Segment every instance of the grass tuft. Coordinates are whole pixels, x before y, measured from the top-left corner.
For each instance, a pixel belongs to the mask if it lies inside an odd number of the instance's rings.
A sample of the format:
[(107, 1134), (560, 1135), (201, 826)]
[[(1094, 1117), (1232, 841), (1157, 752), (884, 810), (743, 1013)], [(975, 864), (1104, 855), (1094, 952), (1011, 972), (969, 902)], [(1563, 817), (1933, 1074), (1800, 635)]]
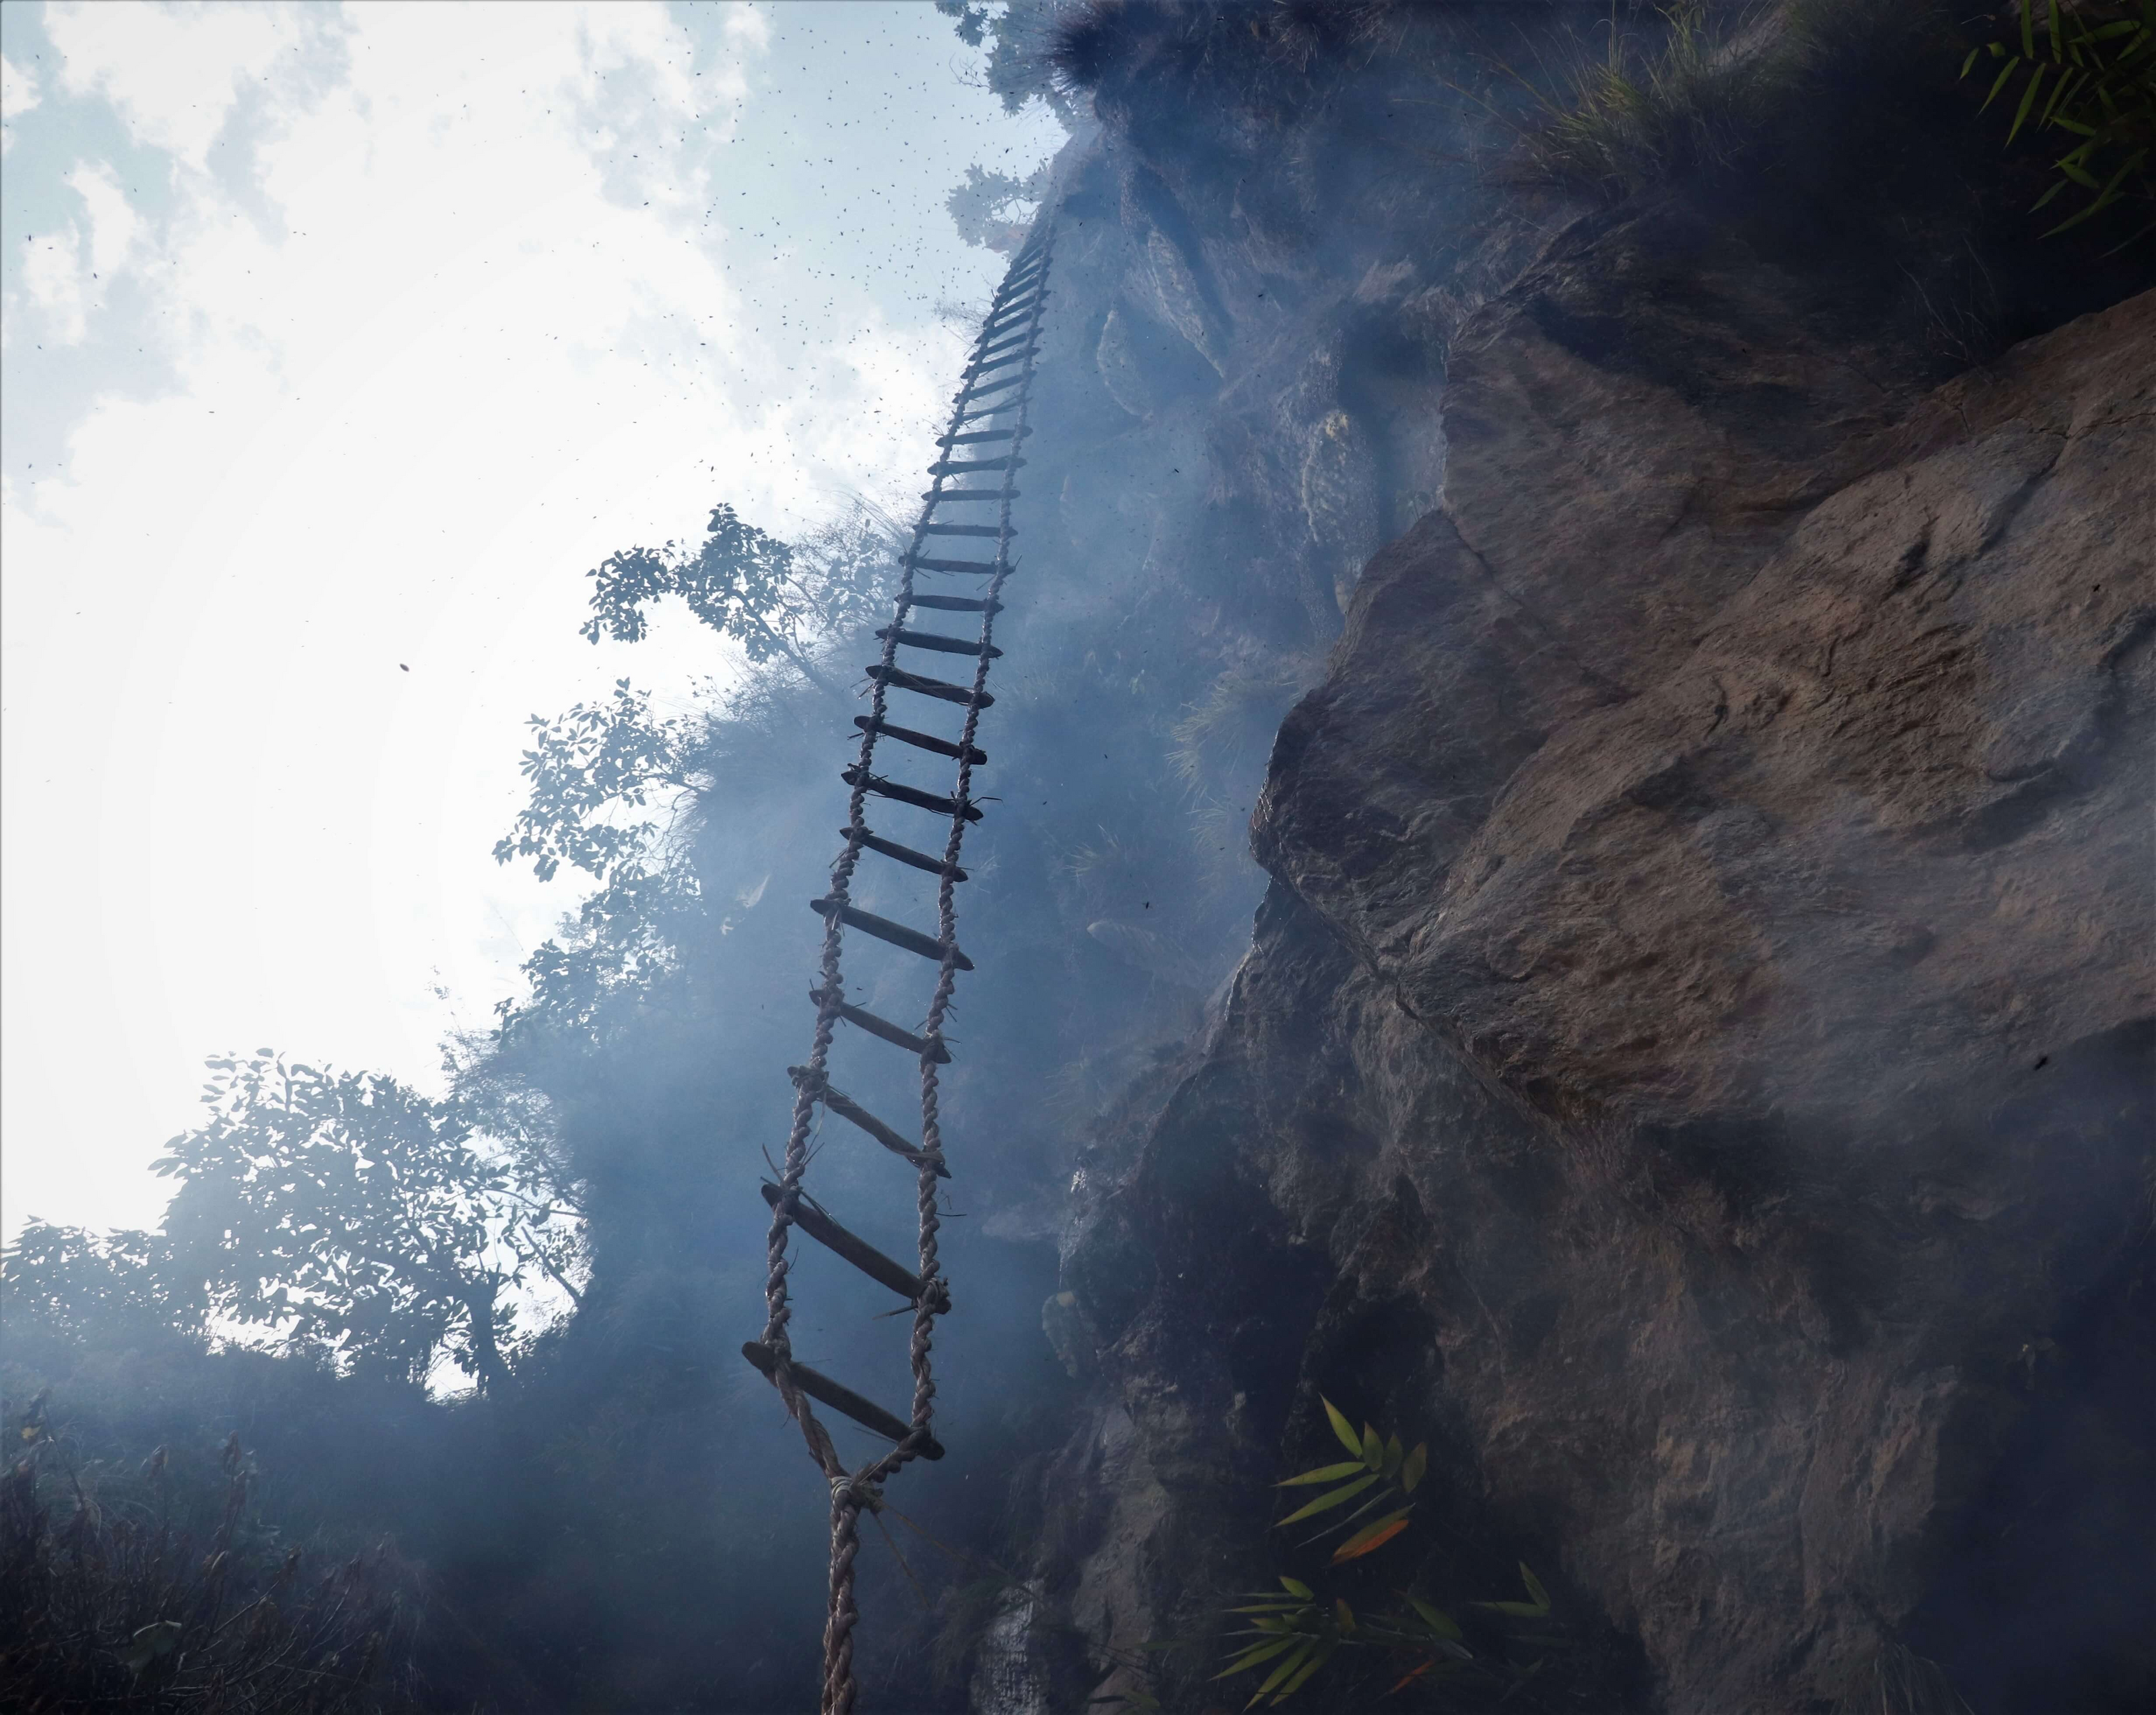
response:
[(1682, 0), (1661, 9), (1655, 25), (1645, 32), (1625, 28), (1614, 13), (1603, 24), (1604, 49), (1597, 55), (1582, 36), (1573, 58), (1523, 82), (1535, 92), (1541, 116), (1523, 134), (1526, 153), (1535, 177), (1596, 192), (1614, 202), (1656, 186), (1732, 167), (1759, 129), (1774, 77), (1768, 62), (1740, 39), (1757, 20), (1753, 8), (1711, 8), (1701, 0)]
[(418, 1609), (414, 1579), (386, 1546), (318, 1573), (248, 1516), (250, 1468), (234, 1435), (221, 1456), (222, 1481), (191, 1480), (187, 1461), (159, 1447), (136, 1469), (76, 1468), (46, 1423), (41, 1394), (15, 1431), (27, 1450), (0, 1478), (0, 1706), (28, 1712), (100, 1709), (162, 1715), (377, 1715), (413, 1707), (409, 1652)]

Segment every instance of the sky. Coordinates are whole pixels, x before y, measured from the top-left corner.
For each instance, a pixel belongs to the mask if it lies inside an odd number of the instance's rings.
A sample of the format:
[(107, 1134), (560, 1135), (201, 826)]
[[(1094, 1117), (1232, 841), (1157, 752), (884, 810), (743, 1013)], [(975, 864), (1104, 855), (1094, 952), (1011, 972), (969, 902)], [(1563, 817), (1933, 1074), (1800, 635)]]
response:
[(985, 305), (1003, 259), (960, 242), (942, 202), (971, 163), (1024, 175), (1063, 141), (1045, 110), (1010, 116), (981, 84), (981, 59), (924, 0), (701, 5), (39, 5), (8, 0), (0, 24), (0, 1224), (10, 1238), (28, 1217), (104, 1227), (155, 1224), (169, 1188), (147, 1165), (194, 1118), (206, 1056), (263, 1049), (438, 1086), (444, 1036), (481, 1027), (580, 890), (490, 860), (518, 805), (525, 719), (598, 696), (626, 675), (673, 710), (736, 665), (719, 640), (677, 615), (637, 645), (583, 641), (588, 570), (620, 547), (696, 537), (718, 501), (783, 536), (864, 496), (891, 504), (916, 491), (969, 335), (951, 308)]

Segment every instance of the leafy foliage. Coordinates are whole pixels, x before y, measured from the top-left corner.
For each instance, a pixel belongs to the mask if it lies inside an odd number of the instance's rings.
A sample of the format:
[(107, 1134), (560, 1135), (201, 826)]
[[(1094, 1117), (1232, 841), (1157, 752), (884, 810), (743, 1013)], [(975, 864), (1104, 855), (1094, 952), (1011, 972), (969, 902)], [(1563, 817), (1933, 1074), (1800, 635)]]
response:
[(688, 723), (653, 716), (648, 693), (635, 691), (626, 679), (617, 681), (611, 700), (600, 705), (579, 704), (551, 720), (535, 715), (527, 721), (537, 737), (534, 747), (523, 752), (521, 771), (530, 785), (527, 801), (492, 853), (497, 863), (529, 857), (540, 880), (552, 880), (563, 861), (616, 887), (639, 876), (660, 829), (649, 818), (626, 822), (618, 819), (623, 808), (644, 809), (660, 788), (687, 789), (692, 783)]
[[(2024, 131), (2059, 131), (2076, 140), (2052, 164), (2058, 177), (2034, 206), (2043, 209), (2071, 187), (2084, 193), (2080, 208), (2049, 229), (2046, 237), (2062, 233), (2125, 201), (2141, 203), (2143, 213), (2156, 214), (2156, 172), (2151, 170), (2151, 151), (2156, 148), (2156, 0), (2141, 0), (2130, 17), (2107, 17), (2088, 6), (2062, 7), (2060, 0), (2048, 0), (2040, 23), (2034, 0), (2020, 0), (2018, 39), (1992, 41), (1970, 51), (1961, 69), (1964, 79), (1984, 56), (1999, 66), (1985, 99), (1985, 109), (2020, 90), (2006, 140), (2010, 145)], [(2156, 228), (2151, 218), (2123, 241), (2128, 245)]]
[[(1391, 1692), (1464, 1675), (1507, 1697), (1540, 1671), (1548, 1651), (1566, 1647), (1566, 1639), (1548, 1630), (1522, 1631), (1522, 1625), (1548, 1626), (1553, 1609), (1548, 1590), (1524, 1562), (1519, 1568), (1526, 1598), (1478, 1602), (1471, 1606), (1509, 1625), (1478, 1648), (1458, 1620), (1409, 1589), (1397, 1590), (1399, 1606), (1359, 1615), (1344, 1594), (1323, 1595), (1309, 1583), (1282, 1574), (1277, 1588), (1250, 1592), (1229, 1613), (1245, 1622), (1229, 1635), (1235, 1641), (1215, 1680), (1265, 1671), (1245, 1707), (1280, 1705), (1312, 1681), (1343, 1650), (1380, 1650), (1394, 1657)], [(1332, 1551), (1328, 1564), (1336, 1569), (1373, 1554), (1404, 1534), (1411, 1522), (1414, 1494), (1427, 1472), (1427, 1443), (1406, 1451), (1397, 1435), (1383, 1435), (1367, 1423), (1358, 1434), (1344, 1413), (1320, 1396), (1332, 1431), (1350, 1457), (1298, 1473), (1277, 1485), (1283, 1488), (1323, 1487), (1324, 1492), (1277, 1522), (1282, 1527), (1342, 1513), (1322, 1526), (1310, 1543), (1339, 1532), (1348, 1533)]]
[(126, 1230), (100, 1236), (81, 1228), (28, 1220), (0, 1264), (0, 1323), (19, 1332), (28, 1326), (79, 1344), (93, 1338), (109, 1343), (166, 1335), (188, 1318), (174, 1292), (168, 1243), (162, 1234)]
[(937, 11), (953, 19), (956, 33), (965, 44), (987, 49), (986, 83), (990, 91), (999, 97), (1007, 112), (1017, 113), (1031, 100), (1040, 99), (1067, 125), (1075, 116), (1069, 97), (1055, 80), (1050, 57), (1055, 35), (1072, 8), (1066, 0), (1007, 0), (1002, 4), (984, 3), (984, 0), (936, 0)]
[(356, 1371), (420, 1382), (440, 1352), (489, 1386), (506, 1374), (501, 1350), (512, 1322), (503, 1292), (536, 1270), (569, 1290), (577, 1261), (576, 1210), (558, 1202), (511, 1139), (490, 1138), (482, 1107), (466, 1098), (430, 1099), (385, 1076), (290, 1065), (265, 1051), (247, 1060), (213, 1060), (208, 1123), (172, 1141), (154, 1169), (180, 1182), (164, 1223), (176, 1271), (202, 1283), (208, 1308), (222, 1318), (275, 1332), (287, 1350), (324, 1358)]
[(967, 167), (965, 181), (950, 193), (946, 204), (963, 241), (1008, 254), (1014, 253), (1024, 242), (1029, 223), (1014, 213), (1016, 205), (1040, 202), (1046, 192), (1049, 168), (1045, 164), (1024, 178), (973, 166)]
[(681, 864), (647, 870), (626, 866), (583, 902), (558, 932), (532, 951), (521, 968), (531, 991), (525, 1002), (505, 999), (496, 1004), (500, 1037), (505, 1045), (543, 1037), (557, 1043), (594, 1040), (613, 1003), (654, 993), (660, 980), (680, 969), (679, 939), (693, 927), (701, 911), (701, 896), (693, 875)]
[(822, 684), (812, 659), (818, 643), (874, 615), (898, 544), (896, 526), (866, 502), (858, 502), (845, 516), (793, 545), (742, 520), (730, 504), (714, 507), (705, 540), (693, 552), (670, 541), (656, 550), (634, 547), (616, 552), (592, 572), (591, 617), (581, 629), (587, 640), (639, 641), (647, 632), (647, 609), (666, 596), (680, 597), (699, 620), (742, 645), (752, 664), (785, 661), (813, 683)]
[(1356, 1529), (1332, 1553), (1335, 1564), (1372, 1553), (1404, 1529), (1412, 1511), (1411, 1497), (1427, 1468), (1427, 1445), (1419, 1443), (1410, 1453), (1404, 1451), (1397, 1435), (1385, 1439), (1367, 1424), (1359, 1437), (1350, 1423), (1329, 1400), (1320, 1399), (1336, 1435), (1353, 1456), (1348, 1461), (1318, 1467), (1285, 1480), (1282, 1487), (1340, 1483), (1279, 1522), (1281, 1526), (1299, 1522), (1337, 1508), (1359, 1497), (1367, 1497), (1355, 1510), (1320, 1528), (1319, 1537), (1348, 1528), (1383, 1509), (1382, 1514)]
[(657, 984), (681, 970), (680, 943), (707, 926), (708, 908), (688, 855), (673, 844), (678, 813), (723, 777), (738, 788), (770, 746), (771, 727), (798, 727), (802, 687), (829, 692), (818, 659), (850, 630), (882, 615), (882, 588), (901, 544), (899, 527), (868, 502), (858, 500), (843, 515), (790, 544), (743, 521), (729, 505), (713, 508), (710, 534), (693, 555), (670, 542), (658, 552), (633, 547), (596, 567), (585, 638), (636, 641), (646, 634), (651, 605), (679, 596), (701, 620), (743, 644), (752, 670), (704, 715), (662, 719), (625, 678), (607, 700), (528, 721), (536, 739), (521, 759), (528, 798), (492, 853), (498, 863), (528, 859), (540, 880), (552, 880), (565, 865), (593, 876), (601, 885), (523, 964), (530, 998), (498, 1004), (500, 1044), (597, 1043), (613, 1002), (654, 994)]

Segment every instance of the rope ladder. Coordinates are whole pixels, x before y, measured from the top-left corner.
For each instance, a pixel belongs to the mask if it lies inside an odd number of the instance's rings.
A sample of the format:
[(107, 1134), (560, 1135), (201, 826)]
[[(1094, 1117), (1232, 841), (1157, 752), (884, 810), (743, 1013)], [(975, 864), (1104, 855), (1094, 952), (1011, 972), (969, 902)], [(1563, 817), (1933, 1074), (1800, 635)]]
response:
[[(779, 1182), (762, 1187), (771, 1215), (763, 1338), (743, 1344), (743, 1356), (773, 1383), (829, 1487), (830, 1568), (821, 1702), (822, 1715), (850, 1715), (855, 1702), (852, 1635), (858, 1616), (853, 1589), (860, 1510), (881, 1506), (881, 1485), (913, 1459), (943, 1456), (932, 1429), (936, 1389), (931, 1362), (934, 1319), (952, 1308), (938, 1255), (937, 1181), (948, 1178), (938, 1107), (938, 1069), (952, 1059), (942, 1035), (957, 973), (974, 968), (957, 942), (956, 888), (968, 879), (959, 863), (965, 828), (983, 814), (970, 795), (973, 770), (988, 759), (975, 743), (990, 665), (1002, 652), (992, 642), (1015, 531), (1011, 519), (1050, 262), (1051, 234), (1044, 226), (1014, 257), (975, 341), (901, 568), (893, 623), (878, 631), (881, 659), (868, 667), (871, 712), (854, 720), (861, 734), (856, 762), (840, 775), (850, 791), (847, 825), (826, 895), (809, 902), (824, 924), (811, 1049), (805, 1064), (788, 1068), (796, 1095)], [(911, 1413), (904, 1420), (793, 1358), (789, 1335), (788, 1241), (795, 1230), (911, 1302)], [(919, 1241), (916, 1266), (910, 1270), (841, 1226), (802, 1187), (819, 1107), (854, 1125), (916, 1168)], [(829, 1050), (840, 1023), (913, 1055), (919, 1064), (921, 1123), (917, 1143), (834, 1086), (827, 1073)], [(841, 960), (849, 929), (933, 962), (937, 975), (925, 1020), (916, 1033), (845, 1001)], [(852, 881), (865, 855), (937, 876), (937, 930), (927, 933), (855, 906)], [(872, 797), (947, 816), (948, 833), (941, 856), (909, 848), (871, 831), (865, 817)], [(873, 768), (878, 741), (889, 740), (956, 763), (954, 788), (947, 797), (886, 779)], [(811, 1406), (813, 1401), (893, 1441), (890, 1450), (850, 1471)], [(893, 693), (963, 710), (955, 740), (889, 718)], [(971, 657), (971, 680), (939, 678), (899, 665), (901, 648), (929, 657)], [(916, 629), (918, 613), (978, 615), (978, 638)], [(917, 587), (921, 575), (953, 581), (932, 589)]]

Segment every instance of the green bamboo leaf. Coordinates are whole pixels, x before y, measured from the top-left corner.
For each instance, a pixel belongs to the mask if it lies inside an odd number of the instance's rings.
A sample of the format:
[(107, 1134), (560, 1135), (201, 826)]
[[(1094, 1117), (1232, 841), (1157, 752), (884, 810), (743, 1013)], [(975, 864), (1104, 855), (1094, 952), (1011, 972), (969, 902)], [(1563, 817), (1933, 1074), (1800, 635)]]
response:
[(2058, 0), (2048, 0), (2048, 25), (2055, 61), (2061, 59), (2064, 38)]
[(1358, 1459), (1361, 1458), (1363, 1451), (1362, 1445), (1347, 1419), (1330, 1401), (1321, 1395), (1321, 1400), (1334, 1432), (1345, 1448)]
[(2120, 196), (2118, 187), (2128, 173), (2138, 166), (2146, 157), (2148, 151), (2144, 149), (2130, 157), (2100, 190), (2098, 196), (2079, 213), (2044, 234), (2048, 237), (2076, 226), (2118, 200)]
[(1419, 1485), (1425, 1471), (1427, 1461), (1427, 1443), (1418, 1445), (1406, 1457), (1400, 1471), (1400, 1482), (1404, 1493), (1411, 1494)]
[(1306, 1547), (1336, 1532), (1351, 1531), (1361, 1522), (1381, 1508), (1389, 1505), (1397, 1497), (1388, 1490), (1379, 1489), (1367, 1496), (1353, 1511), (1340, 1517), (1325, 1522), (1315, 1533), (1305, 1539), (1298, 1547)]
[(1992, 85), (1980, 111), (1988, 110), (2021, 63), (2018, 56), (2010, 59)]
[(1402, 1444), (1397, 1435), (1393, 1435), (1386, 1443), (1383, 1474), (1388, 1480), (1396, 1476), (1401, 1470), (1404, 1456)]
[(1335, 1551), (1332, 1559), (1336, 1564), (1359, 1558), (1374, 1550), (1405, 1529), (1411, 1509), (1403, 1509), (1372, 1522), (1346, 1540)]
[(1464, 1635), (1456, 1622), (1444, 1611), (1410, 1594), (1408, 1599), (1416, 1612), (1435, 1634), (1449, 1641), (1460, 1641)]
[(2011, 144), (2025, 122), (2045, 80), (2048, 69), (2040, 64), (2034, 67), (2010, 129), (2007, 142)]
[(1547, 1591), (1523, 1561), (1518, 1564), (1524, 1584), (1529, 1593), (1535, 1599), (1530, 1602), (1504, 1601), (1479, 1602), (1473, 1605), (1515, 1617), (1539, 1618), (1547, 1615), (1551, 1609)]
[(1337, 1647), (1337, 1641), (1328, 1639), (1320, 1647), (1311, 1660), (1283, 1685), (1275, 1700), (1276, 1703), (1282, 1702), (1307, 1682), (1317, 1670), (1323, 1666)]
[(1352, 1609), (1344, 1598), (1337, 1598), (1335, 1604), (1336, 1617), (1343, 1633), (1353, 1633), (1357, 1629), (1357, 1621)]
[(1340, 1505), (1378, 1481), (1376, 1475), (1367, 1475), (1355, 1481), (1322, 1496), (1278, 1522), (1283, 1526), (1296, 1522)]
[(2033, 37), (2033, 11), (2032, 0), (2021, 0), (2021, 30), (2024, 55), (2033, 58), (2035, 54)]
[(2038, 121), (2040, 127), (2051, 125), (2063, 100), (2070, 91), (2076, 89), (2088, 76), (2085, 70), (2076, 68), (2067, 71), (2056, 84), (2052, 94)]
[(1982, 48), (1972, 48), (1964, 60), (1960, 76), (1965, 79), (1982, 51)]
[(1364, 1428), (1361, 1451), (1365, 1466), (1373, 1472), (1382, 1471), (1383, 1458), (1383, 1443), (1375, 1429), (1366, 1422)]
[(1260, 1645), (1245, 1652), (1213, 1677), (1216, 1680), (1236, 1675), (1296, 1647), (1298, 1643), (1307, 1645), (1309, 1640), (1292, 1636)]
[(1312, 1598), (1313, 1593), (1312, 1588), (1301, 1581), (1282, 1575), (1280, 1581), (1286, 1590), (1293, 1594), (1306, 1599)]
[(1285, 1659), (1260, 1687), (1246, 1707), (1255, 1707), (1285, 1680), (1309, 1654), (1317, 1647), (1317, 1640), (1309, 1639), (1303, 1641), (1302, 1647)]
[(1276, 1487), (1303, 1486), (1337, 1481), (1344, 1476), (1363, 1471), (1367, 1467), (1358, 1456), (1356, 1460), (1333, 1464), (1301, 1473), (1277, 1483)]

